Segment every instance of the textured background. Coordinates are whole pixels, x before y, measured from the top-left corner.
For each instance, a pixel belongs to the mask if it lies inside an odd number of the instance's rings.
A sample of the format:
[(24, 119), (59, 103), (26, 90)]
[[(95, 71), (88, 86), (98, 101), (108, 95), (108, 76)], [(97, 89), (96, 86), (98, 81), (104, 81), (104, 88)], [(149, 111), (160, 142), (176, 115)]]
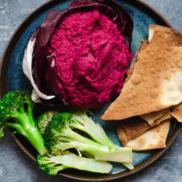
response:
[[(69, 182), (74, 180), (70, 180), (57, 176), (49, 176), (40, 171), (35, 163), (31, 159), (27, 157), (24, 153), (14, 141), (10, 135), (8, 130), (5, 130), (6, 137), (0, 140), (0, 182), (52, 182), (52, 181), (56, 182), (60, 181), (65, 182)], [(182, 182), (182, 148), (182, 133), (180, 133), (173, 144), (166, 152), (166, 153), (155, 162), (145, 169), (131, 176), (117, 181), (128, 182), (171, 182), (169, 181)], [(1, 59), (6, 46), (13, 33), (21, 22), (35, 9), (47, 0), (0, 0), (0, 59)], [(182, 4), (181, 0), (159, 0), (144, 0), (148, 3), (154, 7), (168, 19), (176, 29), (182, 32)]]

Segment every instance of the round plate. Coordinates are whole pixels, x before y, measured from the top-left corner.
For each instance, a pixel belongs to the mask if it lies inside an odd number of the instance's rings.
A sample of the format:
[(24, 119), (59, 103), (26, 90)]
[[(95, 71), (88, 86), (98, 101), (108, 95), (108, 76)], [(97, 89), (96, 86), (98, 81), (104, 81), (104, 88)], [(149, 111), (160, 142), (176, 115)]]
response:
[[(1, 62), (0, 83), (0, 90), (1, 96), (7, 92), (11, 90), (26, 89), (30, 89), (32, 88), (29, 81), (25, 76), (22, 71), (22, 61), (25, 49), (29, 39), (33, 33), (41, 24), (45, 18), (48, 12), (52, 9), (60, 10), (64, 9), (68, 9), (69, 5), (72, 1), (72, 0), (53, 1), (53, 0), (44, 4), (36, 10), (28, 17), (24, 21), (18, 28), (10, 40), (2, 58)], [(71, 179), (76, 179), (82, 181), (106, 181), (121, 178), (132, 174), (144, 168), (150, 164), (162, 155), (172, 143), (178, 134), (180, 130), (181, 125), (173, 119), (167, 141), (167, 147), (164, 149), (142, 152), (133, 152), (133, 162), (135, 169), (131, 171), (127, 170), (120, 164), (114, 164), (113, 163), (114, 167), (111, 173), (106, 175), (100, 174), (90, 173), (81, 171), (73, 170), (66, 170), (58, 174)], [(149, 24), (157, 24), (172, 27), (170, 23), (159, 13), (154, 9), (142, 1), (136, 0), (116, 0), (116, 2), (124, 6), (132, 17), (134, 22), (134, 26), (132, 46), (132, 51), (134, 54), (140, 45), (140, 40), (148, 38), (148, 30)], [(121, 145), (116, 133), (116, 121), (107, 122), (100, 119), (101, 114), (103, 114), (109, 103), (100, 109), (96, 110), (94, 115), (93, 120), (100, 123), (112, 141), (118, 145)], [(32, 146), (20, 135), (15, 135), (12, 133), (13, 137), (18, 144), (27, 155), (35, 161), (36, 161), (36, 152)]]

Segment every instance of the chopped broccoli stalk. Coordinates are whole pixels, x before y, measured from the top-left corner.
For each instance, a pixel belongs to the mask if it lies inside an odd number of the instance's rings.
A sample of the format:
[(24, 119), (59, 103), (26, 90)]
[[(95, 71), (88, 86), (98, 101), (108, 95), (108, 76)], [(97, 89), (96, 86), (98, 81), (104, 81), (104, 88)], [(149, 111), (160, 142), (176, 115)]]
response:
[[(97, 160), (102, 160), (116, 162), (128, 162), (126, 163), (132, 162), (132, 160), (131, 149), (127, 148), (120, 148), (116, 150), (112, 151), (112, 150), (110, 151), (108, 147), (103, 145), (96, 145), (98, 144), (94, 142), (92, 143), (88, 141), (81, 142), (75, 141), (70, 141), (66, 143), (60, 143), (56, 145), (53, 146), (53, 148), (51, 148), (53, 154), (56, 154), (62, 151), (73, 148), (79, 151), (89, 155), (96, 159)], [(72, 138), (71, 140), (73, 140)]]
[(43, 136), (45, 141), (45, 145), (49, 148), (53, 155), (54, 154), (58, 154), (68, 149), (72, 149), (73, 148), (77, 150), (78, 152), (87, 153), (97, 160), (101, 160), (117, 162), (126, 162), (130, 163), (132, 160), (132, 152), (131, 148), (119, 147), (118, 148), (114, 150), (110, 150), (110, 147), (106, 145), (103, 145), (90, 139), (83, 136), (75, 131), (70, 127), (72, 122), (72, 117), (71, 113), (61, 113), (56, 115), (55, 115), (46, 127), (45, 132)]
[(122, 164), (127, 168), (130, 170), (133, 170), (134, 168), (134, 167), (132, 163), (123, 162)]
[(31, 101), (31, 91), (25, 90), (22, 90), (18, 91), (11, 91), (4, 95), (0, 102), (0, 138), (4, 137), (4, 133), (3, 130), (5, 127), (10, 127), (16, 130), (14, 131), (17, 132), (27, 138), (28, 140), (39, 153), (41, 155), (43, 155), (48, 153), (48, 149), (45, 147), (43, 138), (35, 124), (35, 122), (33, 116), (33, 111), (35, 103)]
[[(93, 115), (90, 111), (86, 110), (79, 110), (72, 112), (72, 119), (71, 117), (72, 122), (70, 123), (70, 127), (73, 129), (77, 129), (82, 131), (86, 133), (94, 140), (99, 143), (110, 147), (110, 150), (115, 150), (120, 147), (116, 145), (108, 138), (108, 137), (103, 129), (99, 124), (100, 123), (95, 123), (87, 114), (87, 113)], [(129, 169), (132, 170), (134, 169), (134, 166), (130, 163), (125, 163), (123, 162), (122, 164)]]
[(68, 154), (60, 155), (52, 155), (50, 154), (46, 156), (42, 156), (38, 155), (37, 159), (40, 169), (45, 172), (51, 175), (56, 175), (58, 172), (68, 168), (72, 168), (82, 170), (91, 172), (104, 173), (108, 173), (111, 171), (112, 167), (112, 165), (107, 162), (103, 161), (99, 161), (92, 159), (91, 159), (84, 157), (78, 156), (72, 153), (66, 153)]
[(92, 113), (88, 111), (86, 110), (80, 111), (82, 110), (78, 110), (73, 112), (72, 113), (72, 119), (71, 117), (72, 122), (70, 123), (70, 127), (73, 129), (77, 129), (82, 131), (86, 133), (94, 140), (99, 143), (113, 148), (114, 149), (120, 148), (117, 146), (110, 140), (101, 126), (97, 123), (97, 125), (89, 116), (88, 118), (87, 112), (89, 112), (91, 115)]

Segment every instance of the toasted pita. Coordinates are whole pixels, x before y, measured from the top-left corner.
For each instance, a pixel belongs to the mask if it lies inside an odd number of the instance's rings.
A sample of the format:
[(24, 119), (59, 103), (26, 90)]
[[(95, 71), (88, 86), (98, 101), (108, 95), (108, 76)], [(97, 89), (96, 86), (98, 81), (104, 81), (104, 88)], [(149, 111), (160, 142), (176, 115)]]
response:
[(163, 116), (154, 121), (153, 125), (151, 126), (155, 126), (158, 125), (164, 121), (169, 120), (167, 119), (172, 119), (172, 114), (171, 116), (170, 108), (168, 108), (166, 112), (165, 112)]
[(123, 145), (126, 145), (128, 141), (137, 137), (141, 135), (146, 131), (151, 128), (169, 119), (171, 119), (170, 110), (168, 109), (159, 119), (155, 120), (152, 126), (150, 125), (144, 120), (141, 117), (137, 116), (120, 121), (117, 122), (117, 130), (118, 136)]
[(164, 109), (159, 111), (153, 112), (146, 114), (140, 116), (141, 118), (148, 122), (148, 124), (152, 126), (155, 120), (156, 120), (163, 116), (164, 114), (168, 109), (169, 108)]
[(153, 149), (165, 148), (166, 146), (166, 141), (170, 125), (170, 120), (168, 120), (161, 123), (161, 124), (152, 128), (148, 130), (138, 137), (127, 142), (127, 145), (126, 143), (125, 147), (129, 147), (136, 151), (150, 150)]
[(132, 137), (127, 136), (126, 132), (125, 131), (121, 124), (121, 122), (117, 122), (117, 131), (118, 137), (123, 145), (124, 147), (127, 143), (131, 138)]
[(144, 50), (147, 46), (148, 42), (148, 40), (143, 40), (142, 38), (141, 43), (141, 45), (140, 46), (136, 52), (134, 56), (134, 57), (131, 62), (130, 67), (127, 72), (127, 76), (125, 80), (125, 84), (131, 77), (131, 75), (132, 75), (136, 64), (138, 60), (138, 56), (140, 52)]
[(179, 47), (182, 46), (182, 37), (180, 32), (176, 30), (171, 28), (158, 25), (151, 24), (150, 26), (149, 24), (149, 36), (148, 41), (150, 42), (153, 36), (154, 31), (159, 30), (161, 31), (164, 36), (165, 39), (168, 45), (173, 46)]
[(124, 86), (119, 96), (109, 107), (106, 111), (101, 117), (104, 120), (120, 120), (128, 118), (133, 116), (146, 114), (152, 112), (158, 111), (171, 106), (179, 104), (182, 100), (182, 90), (181, 86), (182, 78), (182, 47), (169, 46), (165, 39), (163, 33), (157, 29), (154, 33), (150, 42), (146, 48), (138, 55), (138, 61), (135, 66), (134, 72), (129, 80)]
[(135, 68), (135, 64), (136, 64), (138, 60), (138, 56), (140, 52), (141, 52), (146, 48), (148, 44), (148, 40), (145, 40), (141, 39), (141, 44), (137, 51), (136, 52), (132, 61), (130, 65), (131, 66), (129, 67), (134, 69)]
[(172, 110), (171, 115), (175, 118), (180, 122), (182, 122), (182, 103), (178, 104), (180, 105), (174, 106), (173, 105)]
[[(128, 71), (127, 72), (127, 78), (125, 79), (125, 83), (130, 79), (133, 72), (136, 64), (138, 60), (138, 56), (140, 52), (144, 50), (147, 46), (148, 44), (148, 40), (143, 40), (142, 38), (141, 43), (141, 44), (139, 48), (136, 52), (134, 57), (130, 65), (130, 67)], [(164, 110), (154, 112), (147, 114), (139, 116), (146, 121), (148, 122), (148, 124), (152, 126), (152, 125), (156, 119), (160, 118), (168, 109), (162, 109)]]
[(117, 130), (118, 136), (120, 140), (123, 145), (126, 145), (128, 141), (139, 136), (143, 133), (148, 129), (150, 128), (150, 124), (149, 126), (148, 123), (144, 120), (138, 116), (133, 117), (129, 118), (128, 118), (121, 121), (118, 121), (117, 124)]

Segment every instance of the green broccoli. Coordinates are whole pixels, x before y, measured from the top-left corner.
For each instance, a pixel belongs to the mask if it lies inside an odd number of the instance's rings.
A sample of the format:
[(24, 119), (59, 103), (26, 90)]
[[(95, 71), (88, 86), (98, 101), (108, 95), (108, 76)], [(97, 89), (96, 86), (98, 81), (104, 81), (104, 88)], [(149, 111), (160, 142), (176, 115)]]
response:
[(87, 114), (93, 115), (90, 111), (86, 110), (76, 110), (71, 113), (72, 118), (71, 116), (70, 128), (75, 129), (81, 130), (82, 131), (86, 133), (94, 140), (99, 143), (111, 147), (109, 148), (114, 150), (120, 147), (118, 146), (116, 146), (108, 137), (103, 129), (98, 123), (96, 124)]
[[(99, 143), (110, 147), (110, 150), (115, 150), (119, 148), (119, 146), (115, 145), (108, 137), (103, 129), (99, 124), (100, 123), (95, 123), (87, 114), (93, 115), (94, 114), (87, 110), (78, 110), (72, 112), (72, 119), (71, 117), (72, 122), (70, 124), (70, 128), (80, 130), (86, 133), (94, 140)], [(134, 167), (131, 163), (127, 163), (123, 162), (122, 164), (129, 169), (132, 170), (134, 169)]]
[[(132, 151), (130, 148), (120, 147), (110, 148), (110, 146), (101, 144), (90, 139), (77, 132), (71, 128), (72, 122), (73, 122), (72, 118), (72, 114), (67, 112), (66, 112), (55, 115), (45, 128), (45, 133), (43, 136), (45, 143), (45, 144), (50, 150), (52, 154), (56, 155), (60, 154), (66, 150), (71, 149), (76, 149), (81, 155), (81, 153), (87, 156), (92, 156), (94, 159), (99, 160), (118, 162), (124, 162), (131, 163), (132, 161)], [(96, 129), (94, 128), (89, 128), (92, 129)]]
[(72, 153), (67, 153), (63, 155), (53, 155), (49, 154), (46, 156), (42, 156), (38, 155), (37, 157), (37, 161), (40, 169), (48, 174), (52, 175), (56, 175), (58, 172), (68, 168), (72, 168), (82, 170), (91, 172), (104, 173), (108, 173), (111, 171), (112, 167), (112, 165), (107, 162), (103, 161), (98, 161), (93, 159), (85, 158), (87, 157), (82, 157)]
[(39, 116), (36, 121), (37, 126), (41, 134), (44, 135), (45, 131), (45, 129), (48, 123), (52, 118), (53, 116), (59, 113), (60, 112), (54, 111), (48, 111), (44, 113)]
[(0, 101), (0, 138), (4, 137), (4, 133), (3, 130), (5, 127), (10, 127), (16, 130), (14, 131), (17, 132), (27, 138), (28, 140), (34, 147), (39, 153), (41, 155), (43, 155), (48, 153), (48, 149), (45, 147), (43, 138), (35, 124), (35, 122), (33, 116), (33, 111), (35, 103), (31, 101), (31, 91), (27, 90), (21, 90), (17, 91), (13, 91), (9, 92), (3, 96), (3, 97)]
[[(83, 132), (87, 133), (92, 139), (101, 144), (104, 145), (108, 146), (110, 149), (111, 150), (115, 150), (119, 148), (119, 146), (115, 145), (108, 137), (103, 129), (99, 124), (94, 122), (87, 114), (94, 115), (88, 110), (75, 110), (71, 112), (71, 117), (70, 119), (71, 121), (69, 125), (71, 129), (75, 129), (80, 130)], [(38, 121), (39, 127), (42, 132), (43, 133), (44, 133), (45, 127), (48, 124), (47, 119), (48, 118), (49, 122), (53, 116), (57, 114), (57, 112), (51, 111), (50, 111), (43, 114)], [(126, 167), (131, 170), (134, 169), (133, 165), (130, 163), (123, 162), (122, 164)]]

